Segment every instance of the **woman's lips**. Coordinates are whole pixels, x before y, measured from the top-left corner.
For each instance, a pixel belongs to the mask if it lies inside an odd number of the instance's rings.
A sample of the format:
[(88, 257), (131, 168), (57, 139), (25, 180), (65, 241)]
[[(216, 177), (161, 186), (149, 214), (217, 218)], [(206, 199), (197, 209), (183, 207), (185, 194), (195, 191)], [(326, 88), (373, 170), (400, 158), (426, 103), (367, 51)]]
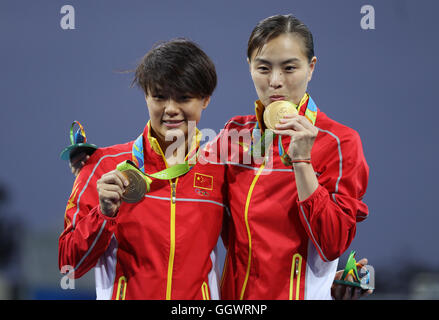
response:
[(285, 96), (275, 95), (269, 97), (271, 101), (278, 101), (285, 100)]
[(166, 127), (171, 128), (176, 128), (180, 126), (184, 123), (184, 120), (164, 120), (163, 123)]

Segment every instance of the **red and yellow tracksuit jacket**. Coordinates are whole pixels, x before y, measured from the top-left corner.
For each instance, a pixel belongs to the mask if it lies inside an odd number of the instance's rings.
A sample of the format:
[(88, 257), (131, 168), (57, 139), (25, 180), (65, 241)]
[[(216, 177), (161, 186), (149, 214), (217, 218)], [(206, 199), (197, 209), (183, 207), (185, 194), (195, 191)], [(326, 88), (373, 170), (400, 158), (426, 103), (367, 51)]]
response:
[[(70, 266), (74, 269), (74, 277), (80, 277), (94, 267), (98, 299), (202, 299), (219, 298), (219, 281), (217, 277), (217, 265), (215, 249), (220, 234), (225, 206), (223, 196), (224, 165), (208, 164), (201, 165), (197, 164), (186, 174), (172, 181), (153, 179), (150, 192), (146, 194), (143, 200), (135, 204), (122, 203), (116, 216), (112, 218), (104, 215), (100, 212), (96, 182), (105, 173), (115, 169), (118, 163), (132, 158), (133, 141), (124, 144), (98, 149), (87, 162), (76, 179), (66, 209), (64, 230), (59, 239), (59, 267)], [(149, 136), (149, 122), (143, 133), (144, 160), (145, 172), (153, 173), (166, 169), (166, 161), (156, 139)]]
[[(273, 142), (271, 160), (258, 164), (253, 161), (247, 165), (242, 161), (248, 153), (249, 143), (241, 141), (233, 143), (229, 136), (226, 143), (231, 150), (227, 159), (226, 179), (231, 216), (228, 226), (223, 234), (223, 239), (228, 250), (222, 280), (221, 299), (331, 299), (330, 290), (336, 271), (338, 258), (349, 246), (355, 235), (356, 229), (356, 222), (364, 220), (368, 214), (368, 207), (361, 201), (367, 186), (369, 169), (364, 157), (360, 137), (356, 131), (332, 120), (318, 109), (315, 125), (319, 131), (312, 150), (312, 164), (320, 185), (315, 192), (304, 201), (299, 201), (295, 181), (295, 177), (291, 167), (286, 167), (280, 160), (277, 136)], [(246, 131), (253, 134), (256, 124), (261, 129), (263, 124), (262, 116), (264, 107), (257, 101), (256, 106), (256, 115), (238, 116), (231, 119), (226, 125), (223, 135), (217, 139), (218, 145), (224, 143), (225, 132), (236, 130), (239, 134)], [(282, 136), (283, 149), (287, 151), (290, 141), (288, 136)], [(299, 114), (304, 114), (304, 108)]]

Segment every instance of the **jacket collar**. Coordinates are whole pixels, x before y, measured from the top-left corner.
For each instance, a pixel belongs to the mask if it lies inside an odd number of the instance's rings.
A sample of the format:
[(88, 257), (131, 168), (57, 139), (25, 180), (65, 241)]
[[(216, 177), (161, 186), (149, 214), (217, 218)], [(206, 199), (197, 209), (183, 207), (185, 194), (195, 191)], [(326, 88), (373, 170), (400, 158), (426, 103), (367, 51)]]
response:
[[(143, 134), (144, 138), (144, 142), (146, 147), (150, 147), (155, 153), (162, 156), (166, 164), (166, 159), (157, 139), (151, 135), (151, 126), (150, 119), (145, 127)], [(187, 160), (189, 156), (190, 158), (196, 152), (199, 147), (200, 143), (202, 139), (202, 132), (197, 129), (199, 128), (195, 128), (195, 139), (191, 139), (190, 142), (191, 143), (188, 154), (186, 155), (185, 160)]]

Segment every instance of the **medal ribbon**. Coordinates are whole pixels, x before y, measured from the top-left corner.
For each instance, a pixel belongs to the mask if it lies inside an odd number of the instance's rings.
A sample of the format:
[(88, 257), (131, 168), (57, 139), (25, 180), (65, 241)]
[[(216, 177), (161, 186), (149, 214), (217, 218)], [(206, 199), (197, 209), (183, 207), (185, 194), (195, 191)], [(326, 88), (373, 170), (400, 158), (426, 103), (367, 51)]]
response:
[(187, 173), (194, 166), (196, 162), (193, 158), (197, 155), (196, 149), (192, 150), (188, 156), (188, 160), (181, 164), (177, 164), (171, 167), (155, 173), (151, 174), (146, 173), (144, 166), (143, 134), (140, 134), (138, 138), (134, 142), (132, 150), (132, 159), (134, 163), (139, 169), (142, 173), (151, 178), (154, 178), (162, 180), (171, 180)]
[[(306, 108), (304, 114), (304, 115), (314, 126), (317, 116), (317, 107), (315, 103), (311, 97), (306, 93), (305, 94), (300, 103), (297, 109), (299, 113), (299, 115), (302, 110), (302, 108)], [(281, 135), (278, 135), (278, 148), (280, 157), (283, 164), (290, 167), (293, 165), (290, 157), (286, 151), (284, 150), (282, 142)]]
[[(86, 143), (86, 136), (85, 131), (83, 127), (80, 123), (80, 122), (75, 120), (72, 124), (70, 130), (70, 140), (72, 145), (80, 143)], [(75, 124), (76, 124), (80, 127), (79, 128), (75, 134), (73, 134), (73, 129)]]

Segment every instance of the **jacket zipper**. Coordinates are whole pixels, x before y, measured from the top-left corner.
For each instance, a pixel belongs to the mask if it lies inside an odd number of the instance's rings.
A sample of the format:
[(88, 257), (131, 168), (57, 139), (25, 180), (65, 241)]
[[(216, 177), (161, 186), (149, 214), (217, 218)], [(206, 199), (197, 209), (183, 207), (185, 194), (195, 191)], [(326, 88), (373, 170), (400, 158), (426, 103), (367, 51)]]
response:
[(171, 196), (172, 198), (171, 197), (172, 204), (175, 204), (176, 197), (175, 182), (172, 182), (171, 185)]
[(175, 182), (171, 182), (171, 202), (170, 207), (171, 205), (170, 226), (170, 251), (168, 264), (167, 283), (166, 296), (166, 300), (171, 300), (172, 280), (175, 251), (175, 214), (176, 192), (176, 185), (178, 177)]
[(252, 193), (257, 181), (261, 173), (265, 166), (265, 161), (264, 161), (258, 170), (250, 186), (247, 196), (245, 208), (244, 217), (247, 233), (249, 246), (248, 249), (248, 259), (245, 278), (244, 277), (244, 282), (242, 286), (240, 296), (240, 300), (243, 300), (246, 288), (250, 273), (251, 262), (252, 248), (252, 244), (250, 228), (248, 218), (248, 214)]

